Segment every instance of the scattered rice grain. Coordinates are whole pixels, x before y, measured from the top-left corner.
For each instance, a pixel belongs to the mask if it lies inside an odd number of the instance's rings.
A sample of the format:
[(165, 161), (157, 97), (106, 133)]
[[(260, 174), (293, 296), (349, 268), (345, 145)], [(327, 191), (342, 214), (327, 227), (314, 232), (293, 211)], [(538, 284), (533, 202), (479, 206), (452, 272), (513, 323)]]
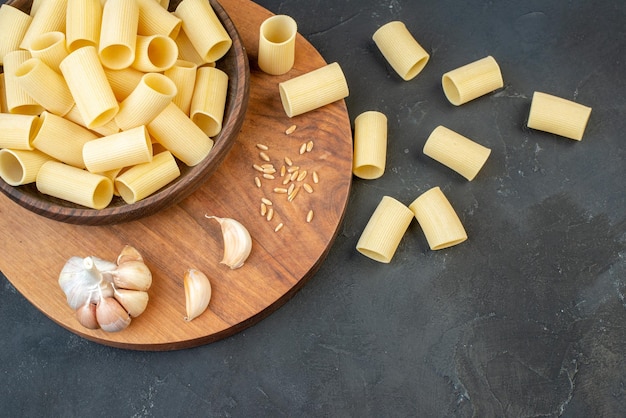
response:
[(286, 173), (286, 168), (283, 164), (283, 166), (281, 166), (280, 175), (282, 177), (284, 177)]
[(313, 210), (309, 210), (308, 214), (307, 212), (306, 222), (309, 223), (312, 221), (314, 213), (313, 214)]
[(277, 232), (282, 229), (284, 225), (283, 223), (279, 223), (274, 230), (276, 232)]
[(287, 170), (288, 173), (292, 173), (299, 170), (299, 166), (290, 166)]
[(263, 151), (262, 150), (259, 154), (259, 157), (265, 161), (268, 162), (271, 160), (268, 154)]
[(311, 152), (313, 148), (314, 144), (312, 140), (310, 140), (306, 145), (306, 150), (307, 152)]
[(258, 176), (255, 176), (254, 181), (256, 186), (259, 188), (261, 187), (261, 181)]
[(261, 202), (269, 206), (272, 206), (273, 205), (272, 201), (268, 199), (263, 197), (262, 199), (261, 197)]
[(280, 188), (278, 187), (273, 189), (274, 193), (282, 194), (286, 194), (288, 191), (288, 189), (286, 188)]
[(267, 213), (266, 219), (267, 221), (271, 221), (273, 219), (274, 213), (274, 209), (271, 207), (269, 207)]
[(291, 125), (285, 132), (286, 135), (290, 135), (291, 134), (296, 130), (297, 126), (295, 125)]
[(290, 196), (291, 194), (295, 188), (295, 184), (293, 182), (289, 187), (287, 191), (287, 192)]
[(290, 178), (291, 181), (295, 181), (298, 177), (299, 173), (299, 171), (297, 170), (293, 172)]
[(307, 145), (308, 144), (304, 143), (300, 146), (299, 153), (301, 155), (305, 153), (303, 152), (306, 152)]
[(297, 181), (302, 181), (306, 178), (307, 174), (307, 172), (308, 171), (304, 170), (302, 171), (301, 171), (297, 178)]
[(263, 178), (271, 180), (275, 179), (275, 176), (271, 174), (265, 173), (263, 174)]
[(312, 193), (313, 192), (313, 188), (308, 183), (304, 183), (302, 187), (309, 193)]
[(284, 185), (285, 185), (289, 183), (291, 181), (290, 176), (286, 176), (282, 183)]
[(269, 150), (269, 147), (266, 145), (262, 144), (258, 143), (260, 144), (256, 144), (256, 147), (261, 150), (265, 151)]
[(314, 183), (317, 184), (319, 183), (319, 177), (317, 171), (313, 171), (313, 173), (312, 174)]
[(272, 167), (273, 168), (264, 168), (264, 173), (267, 174), (274, 174), (278, 171), (276, 169)]
[(261, 166), (257, 164), (253, 164), (253, 168), (257, 171), (262, 172), (264, 171), (262, 166), (261, 168)]
[(289, 194), (288, 199), (289, 202), (293, 201), (297, 195), (300, 189), (300, 186), (298, 186)]
[(289, 166), (292, 166), (293, 164), (292, 160), (288, 157), (285, 157), (284, 159), (285, 163)]
[(261, 216), (265, 216), (267, 213), (267, 205), (265, 203), (261, 203), (261, 212), (260, 210)]

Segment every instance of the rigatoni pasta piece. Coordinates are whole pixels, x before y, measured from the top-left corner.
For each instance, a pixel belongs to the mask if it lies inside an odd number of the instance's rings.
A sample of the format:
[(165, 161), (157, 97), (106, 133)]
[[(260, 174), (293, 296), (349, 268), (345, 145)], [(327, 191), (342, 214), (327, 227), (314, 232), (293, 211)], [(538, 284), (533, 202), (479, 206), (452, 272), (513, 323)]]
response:
[(2, 4), (0, 7), (0, 65), (3, 65), (4, 56), (8, 53), (19, 49), (23, 38), (32, 20), (31, 16), (10, 5)]
[(90, 141), (83, 146), (82, 154), (85, 164), (86, 169), (93, 173), (99, 173), (152, 161), (152, 144), (146, 126), (142, 126)]
[(60, 64), (60, 68), (83, 119), (87, 127), (91, 129), (104, 125), (113, 119), (119, 109), (118, 103), (109, 84), (95, 48), (87, 46), (70, 53)]
[(4, 60), (4, 81), (7, 106), (6, 110), (10, 113), (33, 115), (38, 115), (44, 110), (42, 106), (35, 101), (21, 86), (15, 74), (19, 66), (31, 58), (30, 52), (25, 50), (16, 50), (5, 55)]
[(283, 82), (279, 83), (279, 90), (282, 103), (287, 116), (292, 117), (299, 115), (345, 98), (349, 95), (348, 85), (343, 72), (339, 64), (335, 62), (320, 68)]
[(131, 67), (119, 70), (114, 70), (103, 68), (108, 82), (118, 102), (121, 102), (129, 96), (132, 92), (140, 83), (144, 73)]
[(357, 243), (356, 248), (360, 253), (376, 261), (383, 263), (389, 263), (392, 259), (404, 235), (414, 216), (413, 212), (402, 203), (388, 196), (384, 196), (370, 218)]
[(8, 108), (6, 98), (6, 91), (5, 86), (4, 73), (0, 73), (0, 113), (8, 113)]
[(386, 164), (387, 144), (387, 118), (383, 113), (375, 111), (368, 111), (361, 114), (355, 119), (354, 142), (353, 175), (365, 179), (375, 179), (381, 177), (384, 173)]
[(164, 75), (168, 77), (175, 84), (177, 91), (176, 95), (173, 99), (173, 103), (177, 105), (185, 114), (190, 115), (190, 107), (196, 81), (197, 71), (197, 65), (193, 62), (181, 60), (177, 60), (174, 66), (164, 72)]
[(62, 116), (69, 112), (74, 105), (74, 99), (63, 77), (38, 58), (31, 58), (20, 65), (15, 72), (15, 76), (22, 89), (28, 93), (32, 98), (46, 110), (57, 115)]
[(136, 42), (139, 14), (139, 7), (136, 1), (120, 0), (107, 0), (104, 4), (102, 16), (102, 20), (98, 52), (103, 66), (113, 69), (121, 69), (129, 67), (135, 61)]
[(151, 162), (136, 165), (130, 168), (120, 175), (115, 180), (115, 187), (119, 194), (126, 203), (131, 204), (141, 200), (151, 195), (177, 178), (180, 174), (180, 170), (172, 154), (167, 150), (155, 155)]
[(433, 187), (416, 198), (409, 206), (410, 209), (414, 214), (424, 233), (431, 250), (437, 250), (447, 248), (459, 244), (467, 239), (467, 234), (458, 216), (450, 203), (439, 187)]
[(35, 16), (35, 15), (38, 10), (40, 6), (45, 0), (33, 0), (32, 3), (30, 14), (31, 16)]
[(202, 67), (197, 70), (197, 73), (193, 96), (190, 108), (190, 113), (192, 121), (201, 128), (204, 133), (210, 137), (214, 137), (221, 131), (228, 86), (228, 75), (223, 71), (219, 69), (211, 67)]
[(160, 3), (153, 0), (137, 0), (139, 7), (138, 34), (146, 36), (155, 35), (163, 35), (175, 39), (178, 35), (183, 22), (173, 14), (168, 12), (166, 7), (164, 8)]
[(271, 75), (280, 75), (286, 73), (293, 67), (295, 59), (295, 47), (297, 31), (297, 24), (292, 17), (285, 15), (275, 15), (263, 21), (260, 27), (258, 54), (258, 64), (260, 69), (264, 72)]
[(487, 160), (491, 152), (489, 148), (483, 146), (443, 126), (438, 126), (432, 131), (423, 148), (423, 153), (460, 174), (468, 180), (473, 180)]
[(123, 101), (119, 104), (119, 111), (115, 117), (115, 121), (121, 130), (126, 130), (147, 124), (159, 114), (172, 100), (176, 93), (176, 87), (174, 83), (163, 74), (155, 73), (146, 73), (142, 78), (140, 82), (130, 95)]
[(37, 150), (14, 150), (5, 148), (0, 150), (0, 177), (8, 184), (12, 186), (17, 186), (31, 183), (35, 181), (40, 168), (45, 162), (53, 160), (53, 158)]
[[(115, 120), (113, 119), (104, 125), (90, 129), (92, 131), (102, 136), (107, 136), (116, 133), (120, 131), (119, 127), (115, 124)], [(85, 123), (76, 105), (74, 105), (70, 111), (62, 117), (82, 127), (87, 128)]]
[(206, 157), (213, 147), (214, 142), (181, 110), (174, 103), (170, 103), (156, 118), (147, 125), (148, 130), (151, 136), (168, 150), (176, 157), (189, 166), (194, 166), (198, 164)]
[(591, 113), (591, 108), (578, 103), (555, 96), (540, 92), (535, 92), (532, 99), (527, 127), (539, 130), (562, 136), (571, 139), (581, 141)]
[(9, 148), (19, 150), (33, 150), (32, 142), (40, 126), (40, 118), (36, 115), (24, 115), (18, 114), (0, 113), (0, 148)]
[(84, 145), (91, 140), (98, 138), (96, 134), (66, 119), (48, 112), (43, 112), (40, 117), (40, 125), (32, 142), (33, 146), (37, 149), (51, 156), (60, 161), (79, 168), (85, 168), (82, 152)]
[(207, 63), (206, 58), (202, 57), (198, 51), (195, 48), (186, 34), (183, 27), (179, 33), (179, 34), (175, 40), (178, 50), (178, 55), (179, 59), (186, 61), (192, 62), (198, 66), (203, 65)]
[(459, 106), (486, 94), (503, 87), (504, 85), (500, 67), (492, 56), (489, 56), (473, 62), (446, 73), (442, 77), (442, 85), (446, 98), (454, 105)]
[(61, 62), (68, 54), (66, 43), (65, 33), (56, 31), (58, 32), (47, 32), (35, 37), (31, 43), (30, 53), (33, 58), (37, 58), (39, 59), (56, 72), (60, 72), (59, 66)]
[(135, 59), (131, 67), (143, 72), (162, 72), (172, 67), (178, 58), (178, 49), (174, 40), (164, 35), (153, 35), (147, 36), (137, 35)]
[(65, 32), (66, 18), (67, 0), (47, 0), (42, 2), (37, 9), (37, 13), (32, 16), (32, 20), (20, 44), (21, 49), (30, 49), (32, 40), (41, 34), (48, 32), (58, 31)]
[(215, 62), (224, 56), (228, 51), (232, 44), (232, 40), (223, 26), (212, 7), (209, 1), (203, 0), (182, 0), (175, 10), (175, 15), (182, 20), (182, 28), (197, 52), (205, 62)]
[(373, 40), (385, 58), (400, 77), (406, 81), (410, 80), (417, 76), (423, 69), (429, 60), (430, 56), (416, 40), (406, 27), (404, 23), (400, 21), (392, 21), (380, 27), (373, 35)]
[(102, 19), (102, 11), (103, 7), (100, 0), (68, 0), (66, 20), (66, 43), (68, 51), (72, 52), (82, 47), (87, 46), (97, 47), (99, 43)]
[(40, 193), (52, 196), (80, 205), (94, 209), (103, 209), (108, 206), (113, 197), (113, 186), (111, 180), (104, 176), (90, 172), (55, 161), (50, 161), (43, 164), (38, 173), (36, 180), (36, 186)]

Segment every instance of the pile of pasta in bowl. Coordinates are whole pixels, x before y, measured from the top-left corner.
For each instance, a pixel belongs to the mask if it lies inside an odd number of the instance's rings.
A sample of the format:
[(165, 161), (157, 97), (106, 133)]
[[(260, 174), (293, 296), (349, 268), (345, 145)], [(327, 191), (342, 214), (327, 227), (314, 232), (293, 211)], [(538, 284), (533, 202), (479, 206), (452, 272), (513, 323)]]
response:
[(131, 220), (151, 214), (183, 199), (215, 171), (234, 143), (245, 114), (249, 77), (248, 63), (235, 27), (219, 4), (203, 0), (161, 2), (153, 0), (76, 0), (12, 1), (0, 7), (0, 63), (3, 67), (0, 97), (0, 189), (16, 202), (37, 213), (72, 223), (111, 223)]

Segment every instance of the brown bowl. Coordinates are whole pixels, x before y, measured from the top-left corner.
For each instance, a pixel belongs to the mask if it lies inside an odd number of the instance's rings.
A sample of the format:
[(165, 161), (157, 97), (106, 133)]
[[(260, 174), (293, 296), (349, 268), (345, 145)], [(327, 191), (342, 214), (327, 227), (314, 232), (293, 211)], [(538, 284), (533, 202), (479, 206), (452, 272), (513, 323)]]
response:
[[(214, 139), (214, 145), (208, 156), (198, 165), (191, 168), (179, 161), (181, 174), (177, 179), (150, 196), (134, 204), (128, 204), (116, 195), (107, 208), (98, 210), (85, 207), (40, 193), (34, 183), (16, 187), (10, 186), (0, 178), (0, 191), (21, 206), (35, 213), (55, 220), (74, 224), (99, 225), (127, 222), (151, 215), (161, 210), (176, 204), (192, 193), (208, 179), (220, 165), (235, 142), (244, 120), (249, 98), (249, 84), (250, 74), (247, 56), (240, 37), (231, 19), (219, 3), (214, 0), (208, 0), (233, 41), (232, 46), (226, 55), (216, 63), (218, 67), (229, 75), (229, 84), (222, 130)], [(6, 3), (28, 13), (33, 1), (11, 0)], [(170, 11), (175, 9), (181, 0), (171, 0), (169, 7)]]

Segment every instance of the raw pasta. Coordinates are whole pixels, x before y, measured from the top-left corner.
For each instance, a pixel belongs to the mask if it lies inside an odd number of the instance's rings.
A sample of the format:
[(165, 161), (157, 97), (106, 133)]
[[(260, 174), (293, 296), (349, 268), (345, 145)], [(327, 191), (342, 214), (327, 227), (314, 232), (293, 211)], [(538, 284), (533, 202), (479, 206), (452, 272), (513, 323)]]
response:
[(490, 149), (479, 144), (443, 126), (439, 126), (432, 131), (423, 148), (423, 153), (460, 174), (468, 180), (473, 180), (485, 163), (491, 153)]
[(32, 15), (32, 20), (20, 44), (20, 48), (25, 49), (30, 49), (32, 40), (44, 33), (58, 31), (64, 32), (66, 24), (66, 16), (67, 0), (47, 0), (41, 2), (34, 15)]
[(15, 72), (15, 76), (22, 89), (26, 92), (40, 105), (46, 110), (57, 115), (62, 116), (69, 112), (74, 105), (74, 99), (63, 77), (38, 58), (31, 58), (19, 66)]
[(137, 28), (138, 30), (139, 7), (136, 1), (120, 0), (107, 0), (104, 4), (102, 16), (102, 20), (99, 44), (99, 55), (103, 66), (112, 69), (121, 69), (129, 67), (135, 60)]
[(8, 113), (8, 107), (6, 99), (5, 82), (5, 80), (4, 73), (0, 73), (0, 113)]
[(211, 67), (203, 67), (198, 69), (194, 91), (190, 109), (192, 121), (209, 137), (214, 137), (221, 131), (227, 93), (228, 83), (228, 75), (221, 70)]
[(99, 43), (102, 19), (102, 5), (100, 0), (68, 0), (66, 20), (66, 43), (68, 51), (72, 52), (82, 47), (87, 46), (97, 47)]
[(174, 40), (164, 35), (155, 35), (147, 36), (137, 35), (136, 50), (135, 59), (131, 67), (143, 72), (162, 72), (170, 68), (175, 64), (178, 57), (178, 48)]
[(183, 60), (195, 63), (198, 67), (207, 63), (206, 58), (201, 56), (195, 48), (186, 34), (184, 28), (182, 28), (179, 33), (179, 34), (175, 40), (178, 50), (178, 57)]
[(122, 130), (126, 130), (147, 124), (159, 114), (172, 100), (176, 93), (176, 87), (174, 83), (163, 74), (155, 73), (147, 73), (142, 78), (139, 84), (127, 98), (119, 104), (119, 111), (115, 117), (115, 121), (118, 127)]
[(500, 68), (495, 60), (491, 55), (484, 58), (473, 62), (446, 73), (442, 77), (442, 86), (447, 99), (454, 105), (458, 106), (503, 87), (504, 84)]
[(412, 211), (400, 202), (388, 196), (384, 196), (373, 213), (356, 245), (356, 249), (362, 254), (376, 261), (383, 263), (389, 263), (392, 259), (400, 242), (412, 220), (414, 216)]
[(373, 35), (373, 39), (381, 52), (393, 69), (406, 81), (410, 80), (417, 76), (425, 67), (429, 59), (429, 55), (415, 39), (402, 21), (392, 21), (379, 28)]
[(197, 65), (193, 62), (181, 60), (177, 60), (176, 64), (171, 68), (165, 71), (164, 75), (171, 79), (175, 85), (177, 90), (177, 94), (173, 99), (173, 103), (177, 105), (185, 114), (190, 114), (190, 107), (196, 81), (197, 69)]
[(113, 195), (113, 186), (111, 180), (104, 176), (90, 172), (55, 161), (48, 161), (42, 165), (37, 175), (36, 182), (36, 186), (39, 192), (94, 209), (103, 209), (111, 202)]
[(32, 20), (31, 16), (12, 6), (3, 3), (0, 7), (0, 65), (3, 65), (4, 56), (8, 53), (19, 49), (22, 40)]
[(156, 118), (147, 125), (148, 130), (151, 136), (168, 150), (176, 157), (189, 166), (194, 166), (200, 163), (212, 149), (214, 142), (184, 113), (174, 103), (170, 103)]
[(116, 178), (115, 183), (116, 189), (125, 202), (129, 204), (134, 203), (149, 196), (178, 177), (181, 174), (179, 168), (172, 154), (168, 151), (163, 151), (153, 157), (151, 162), (136, 165), (130, 168)]
[(99, 173), (152, 161), (152, 144), (146, 128), (143, 124), (142, 126), (90, 141), (83, 146), (82, 153), (86, 169), (93, 173)]
[(280, 75), (286, 73), (293, 67), (295, 58), (295, 44), (297, 32), (297, 24), (292, 17), (284, 15), (275, 15), (263, 21), (260, 27), (260, 31), (258, 53), (258, 65), (261, 70), (270, 75)]
[(292, 117), (299, 115), (345, 98), (349, 95), (348, 85), (342, 70), (339, 64), (335, 62), (310, 72), (280, 83), (279, 84), (279, 90), (282, 103), (287, 116)]
[(138, 34), (146, 36), (157, 35), (162, 35), (174, 39), (178, 36), (182, 23), (180, 19), (167, 11), (167, 7), (163, 7), (157, 2), (153, 0), (137, 0), (139, 7)]
[(19, 66), (31, 58), (30, 52), (23, 50), (17, 50), (7, 54), (4, 59), (5, 83), (5, 90), (7, 106), (6, 110), (10, 113), (33, 115), (38, 115), (44, 110), (42, 106), (35, 101), (21, 86), (15, 74)]
[(0, 113), (0, 148), (9, 148), (19, 150), (33, 150), (32, 142), (40, 124), (40, 118), (35, 115), (26, 115), (16, 114)]
[(212, 8), (209, 1), (203, 0), (183, 0), (177, 7), (174, 14), (182, 20), (182, 28), (197, 52), (205, 62), (215, 62), (224, 56), (228, 52), (233, 42)]
[(387, 142), (387, 118), (383, 113), (374, 111), (369, 111), (361, 114), (355, 119), (354, 142), (353, 175), (365, 179), (375, 179), (381, 177), (384, 173), (386, 164)]
[(431, 250), (437, 250), (447, 248), (459, 244), (467, 239), (467, 234), (458, 216), (452, 206), (439, 187), (435, 187), (425, 192), (413, 201), (409, 206), (410, 210), (413, 212), (425, 235), (428, 243)]
[(120, 70), (114, 70), (103, 68), (108, 82), (118, 102), (121, 102), (128, 97), (139, 84), (144, 76), (144, 73), (131, 67)]
[(44, 163), (53, 160), (53, 158), (37, 150), (14, 150), (6, 148), (0, 150), (0, 177), (8, 184), (12, 186), (18, 186), (35, 182), (37, 174)]
[(575, 140), (581, 141), (591, 113), (591, 108), (575, 102), (541, 92), (535, 92), (533, 95), (527, 127), (551, 133)]
[(44, 63), (56, 72), (60, 72), (59, 66), (61, 62), (68, 54), (66, 47), (66, 40), (64, 32), (47, 32), (34, 38), (31, 44), (30, 52), (32, 57), (40, 59)]

